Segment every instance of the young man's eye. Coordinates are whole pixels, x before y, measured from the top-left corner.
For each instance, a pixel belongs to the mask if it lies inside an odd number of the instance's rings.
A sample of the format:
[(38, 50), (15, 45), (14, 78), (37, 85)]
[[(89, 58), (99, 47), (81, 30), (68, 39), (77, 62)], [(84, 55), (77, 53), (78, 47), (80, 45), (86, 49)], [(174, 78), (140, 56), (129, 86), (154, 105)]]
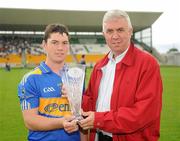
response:
[(69, 42), (63, 42), (64, 46), (65, 45), (69, 44)]
[(49, 42), (53, 45), (58, 45), (60, 43), (56, 41), (54, 41)]
[(56, 42), (52, 42), (53, 45), (56, 45), (58, 43)]

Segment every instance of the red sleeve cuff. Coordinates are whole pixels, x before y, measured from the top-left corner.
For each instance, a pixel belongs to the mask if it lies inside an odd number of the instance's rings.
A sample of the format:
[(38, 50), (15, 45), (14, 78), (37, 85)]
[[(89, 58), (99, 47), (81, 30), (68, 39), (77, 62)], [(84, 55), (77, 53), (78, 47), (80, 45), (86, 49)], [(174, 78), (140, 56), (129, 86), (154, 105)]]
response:
[(94, 126), (94, 128), (97, 128), (102, 129), (104, 125), (104, 120), (103, 119), (105, 112), (95, 112)]

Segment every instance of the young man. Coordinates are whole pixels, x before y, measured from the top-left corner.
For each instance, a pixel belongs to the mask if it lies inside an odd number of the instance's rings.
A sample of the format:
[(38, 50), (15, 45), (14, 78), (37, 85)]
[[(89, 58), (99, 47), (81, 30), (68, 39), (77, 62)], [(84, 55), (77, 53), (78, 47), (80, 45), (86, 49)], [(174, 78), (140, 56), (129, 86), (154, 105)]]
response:
[(45, 62), (43, 62), (37, 67), (32, 71), (26, 74), (23, 78), (19, 85), (18, 90), (18, 94), (20, 101), (23, 117), (26, 126), (29, 130), (28, 140), (31, 141), (80, 141), (80, 136), (76, 122), (76, 121), (72, 120), (73, 118), (71, 114), (70, 107), (67, 98), (62, 96), (62, 81), (60, 75), (66, 66), (65, 65), (65, 58), (67, 55), (69, 48), (69, 38), (68, 29), (64, 25), (58, 24), (51, 24), (46, 27), (43, 43), (42, 45), (47, 55)]
[(133, 30), (130, 19), (126, 12), (118, 10), (113, 10), (108, 12), (104, 15), (103, 22), (103, 34), (109, 47), (111, 50), (101, 61), (96, 64), (93, 70), (88, 87), (83, 98), (83, 107), (84, 111), (90, 111), (82, 113), (86, 118), (80, 122), (81, 127), (85, 129), (91, 128), (90, 141), (153, 141), (157, 141), (160, 135), (160, 117), (162, 102), (162, 84), (159, 66), (156, 60), (151, 55), (136, 48), (131, 41), (131, 37)]

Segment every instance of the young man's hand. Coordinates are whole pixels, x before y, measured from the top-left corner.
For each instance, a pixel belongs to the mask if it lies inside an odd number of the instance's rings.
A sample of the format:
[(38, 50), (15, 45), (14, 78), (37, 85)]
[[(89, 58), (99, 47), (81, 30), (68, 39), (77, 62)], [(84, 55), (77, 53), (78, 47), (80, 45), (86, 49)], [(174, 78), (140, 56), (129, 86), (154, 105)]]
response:
[(62, 97), (67, 97), (67, 93), (68, 93), (67, 87), (63, 84), (61, 88)]
[(75, 131), (79, 130), (79, 126), (78, 126), (76, 118), (75, 120), (74, 117), (69, 117), (71, 118), (65, 118), (64, 122), (63, 123), (64, 130), (69, 133), (75, 132)]

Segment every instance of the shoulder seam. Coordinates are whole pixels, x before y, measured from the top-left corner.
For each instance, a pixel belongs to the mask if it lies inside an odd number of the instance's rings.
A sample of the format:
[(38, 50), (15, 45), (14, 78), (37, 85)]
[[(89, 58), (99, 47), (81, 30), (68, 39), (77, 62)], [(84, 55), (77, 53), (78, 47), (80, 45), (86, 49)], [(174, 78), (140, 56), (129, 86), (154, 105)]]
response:
[[(42, 74), (42, 70), (41, 72), (40, 68), (34, 68), (36, 69), (32, 70), (24, 75), (21, 81), (21, 84), (24, 85), (29, 77), (29, 76), (34, 75), (41, 75)], [(37, 69), (39, 72), (35, 73), (34, 73)]]

